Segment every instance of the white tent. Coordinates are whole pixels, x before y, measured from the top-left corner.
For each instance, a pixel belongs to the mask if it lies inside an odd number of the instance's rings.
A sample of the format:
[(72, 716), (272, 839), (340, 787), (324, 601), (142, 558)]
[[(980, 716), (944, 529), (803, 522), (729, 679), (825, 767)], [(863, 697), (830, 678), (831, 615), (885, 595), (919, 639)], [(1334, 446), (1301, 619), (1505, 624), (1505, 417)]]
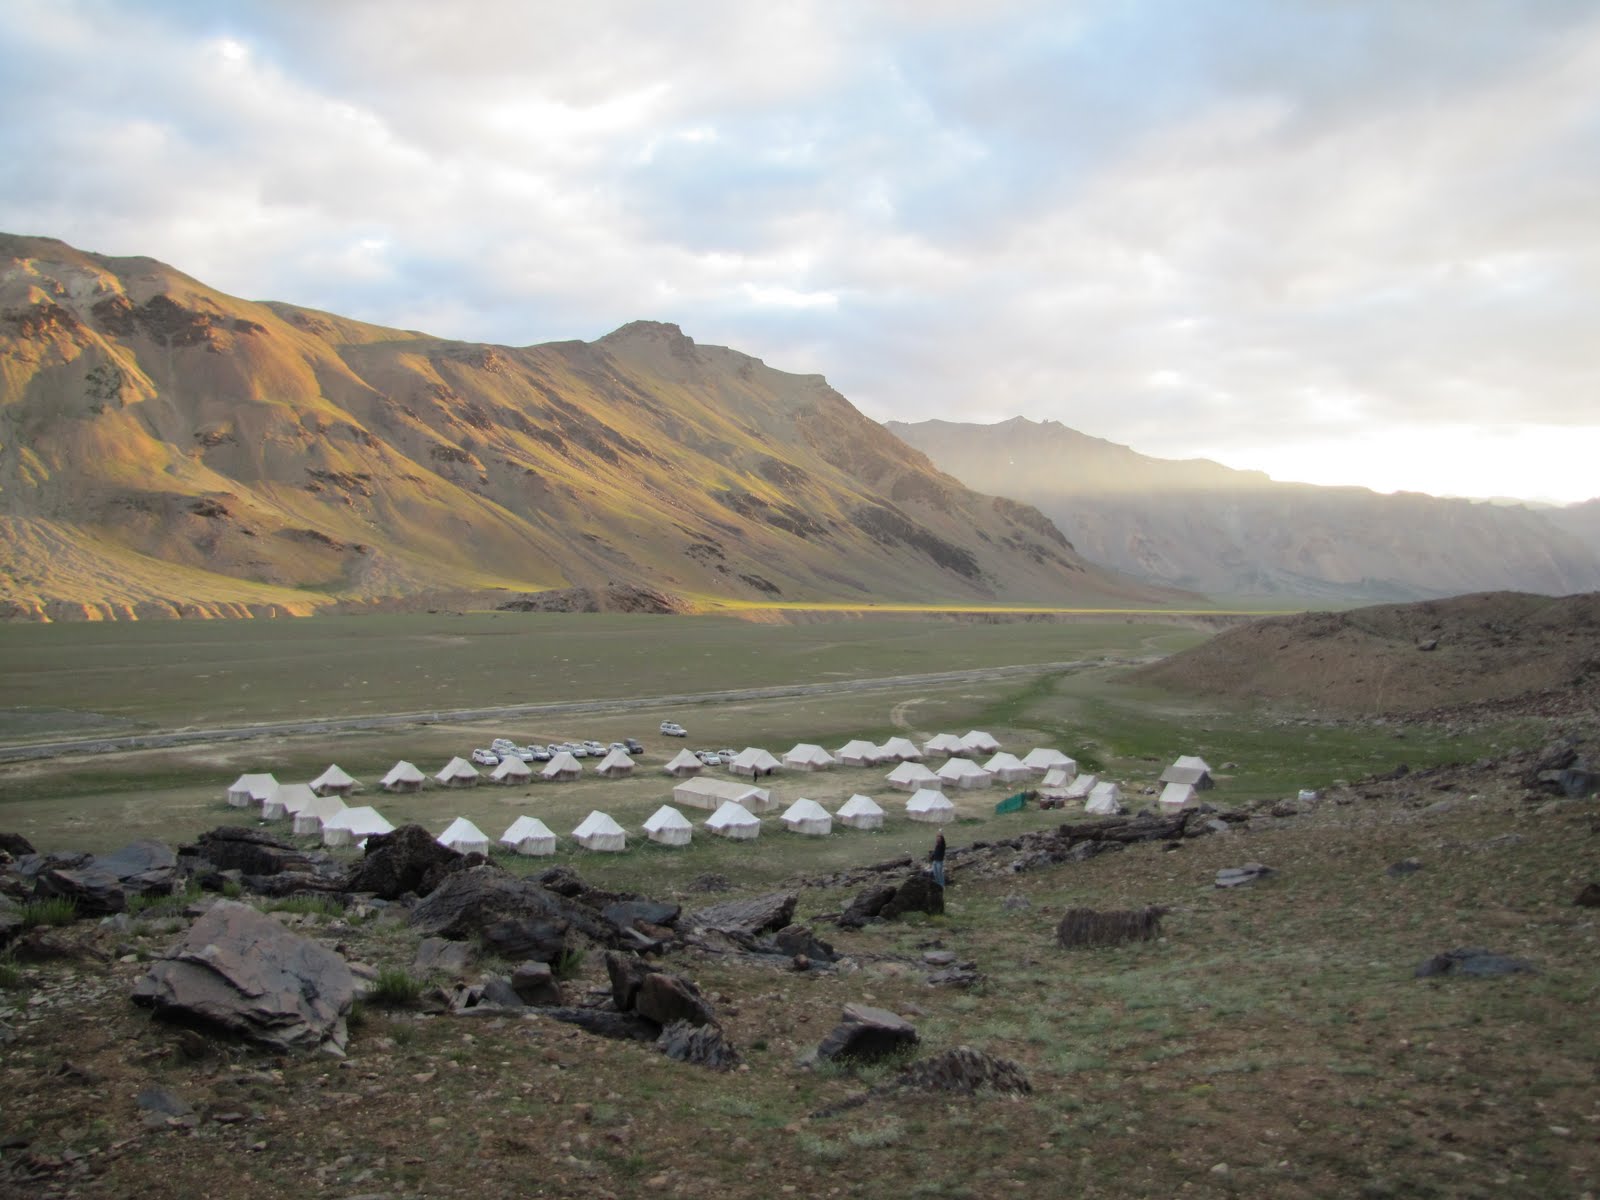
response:
[(317, 797), (308, 784), (281, 784), (270, 796), (263, 800), (262, 813), (262, 820), (281, 820), (293, 816)]
[(736, 754), (729, 767), (732, 772), (756, 778), (772, 774), (782, 766), (779, 760), (764, 748), (748, 747)]
[(1000, 749), (999, 742), (989, 734), (978, 730), (971, 730), (960, 739), (962, 750), (967, 753), (975, 755), (980, 754), (992, 754)]
[(673, 788), (673, 803), (713, 811), (726, 801), (737, 802), (751, 812), (764, 812), (776, 807), (769, 790), (745, 783), (730, 780), (697, 778), (685, 780)]
[(848, 827), (858, 829), (878, 829), (882, 827), (884, 818), (884, 810), (869, 797), (859, 793), (854, 795), (837, 810), (836, 816), (840, 823)]
[(547, 781), (572, 781), (581, 777), (583, 770), (581, 763), (568, 751), (561, 751), (553, 756), (540, 771), (541, 778)]
[(1040, 784), (1041, 788), (1065, 790), (1071, 783), (1075, 776), (1073, 770), (1065, 767), (1053, 767), (1046, 771)]
[(572, 838), (587, 850), (603, 852), (623, 852), (626, 848), (626, 834), (624, 829), (608, 815), (598, 811), (592, 811), (572, 833)]
[(311, 782), (310, 787), (319, 795), (337, 794), (342, 796), (349, 795), (355, 788), (357, 781), (337, 765), (333, 763), (321, 775)]
[(530, 781), (533, 773), (530, 765), (515, 755), (506, 755), (490, 773), (490, 779), (497, 783), (510, 785)]
[(661, 805), (643, 825), (649, 840), (658, 844), (675, 846), (688, 845), (692, 838), (692, 825), (680, 811), (669, 805)]
[(750, 840), (759, 837), (761, 821), (735, 801), (726, 801), (704, 823), (706, 828), (714, 834), (735, 840)]
[(955, 812), (953, 804), (942, 792), (927, 788), (917, 791), (907, 802), (906, 811), (911, 820), (928, 823), (945, 824), (955, 819)]
[(946, 756), (961, 753), (963, 749), (961, 738), (954, 734), (942, 733), (934, 736), (923, 744), (923, 756), (930, 758), (938, 756)]
[(1170, 783), (1163, 788), (1158, 801), (1160, 808), (1166, 812), (1173, 812), (1193, 806), (1198, 802), (1198, 791), (1192, 784)]
[(964, 789), (985, 788), (990, 786), (992, 777), (990, 773), (973, 761), (954, 757), (945, 762), (935, 773), (942, 784)]
[(1160, 774), (1159, 781), (1164, 784), (1175, 783), (1192, 785), (1198, 790), (1208, 789), (1214, 786), (1209, 767), (1199, 756), (1180, 756)]
[(327, 820), (323, 825), (322, 831), (323, 845), (332, 847), (364, 844), (367, 838), (374, 835), (392, 832), (394, 827), (373, 808), (368, 806), (347, 808)]
[(923, 787), (937, 787), (940, 781), (939, 776), (926, 766), (918, 762), (906, 761), (887, 774), (886, 779), (896, 789), (911, 792)]
[(1057, 768), (1071, 768), (1075, 774), (1076, 762), (1060, 751), (1052, 748), (1036, 748), (1027, 752), (1021, 759), (1022, 763), (1033, 771), (1042, 774)]
[(680, 778), (698, 775), (704, 768), (704, 763), (688, 749), (683, 749), (663, 766), (662, 770), (669, 775)]
[(230, 806), (244, 808), (263, 802), (279, 785), (271, 773), (255, 773), (241, 775), (227, 790), (227, 801)]
[(796, 745), (784, 755), (782, 761), (784, 766), (807, 771), (814, 771), (827, 769), (836, 765), (836, 759), (819, 745), (802, 743)]
[(457, 817), (437, 839), (439, 844), (463, 854), (477, 853), (487, 855), (489, 848), (489, 841), (486, 835), (471, 821), (463, 817)]
[(913, 742), (902, 736), (896, 736), (888, 739), (878, 748), (883, 760), (898, 759), (902, 761), (921, 761), (923, 754)]
[(1085, 812), (1096, 815), (1114, 815), (1122, 812), (1120, 787), (1113, 781), (1105, 780), (1095, 784), (1085, 802)]
[(595, 768), (595, 774), (605, 778), (621, 778), (632, 774), (636, 764), (626, 751), (620, 748), (611, 750)]
[(856, 739), (847, 743), (836, 751), (834, 757), (842, 764), (852, 766), (872, 765), (885, 760), (881, 749), (870, 742), (860, 739)]
[(556, 850), (556, 837), (542, 821), (532, 816), (521, 816), (514, 821), (500, 837), (499, 842), (525, 856), (542, 856), (553, 855)]
[(832, 816), (819, 804), (814, 800), (800, 798), (790, 805), (779, 818), (783, 824), (792, 832), (815, 836), (825, 836), (831, 834)]
[(982, 765), (992, 776), (1008, 783), (1033, 778), (1033, 771), (1014, 755), (1008, 752), (998, 752)]
[(1096, 775), (1091, 774), (1076, 776), (1066, 787), (1065, 798), (1081, 800), (1087, 798), (1099, 781)]
[(411, 792), (420, 791), (426, 777), (413, 763), (400, 759), (381, 780), (381, 785), (386, 792)]
[(479, 778), (479, 773), (475, 767), (464, 759), (458, 756), (453, 758), (434, 776), (437, 781), (447, 787), (468, 787), (475, 786)]
[(293, 833), (298, 836), (319, 835), (324, 823), (345, 809), (346, 805), (342, 797), (335, 795), (312, 797), (293, 817)]
[(1176, 767), (1197, 769), (1209, 773), (1212, 769), (1202, 757), (1193, 755), (1180, 755), (1172, 765)]

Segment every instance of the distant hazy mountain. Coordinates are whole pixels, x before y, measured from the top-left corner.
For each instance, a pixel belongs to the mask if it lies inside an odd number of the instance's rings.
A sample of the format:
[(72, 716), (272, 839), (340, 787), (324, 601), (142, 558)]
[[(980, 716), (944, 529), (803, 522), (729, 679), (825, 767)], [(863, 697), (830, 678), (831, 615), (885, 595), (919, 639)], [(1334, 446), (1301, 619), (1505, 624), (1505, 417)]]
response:
[(1546, 511), (1406, 493), (1384, 495), (1365, 489), (1274, 482), (1262, 473), (1230, 469), (1208, 460), (1159, 460), (1054, 423), (1019, 418), (993, 425), (888, 422), (888, 428), (970, 487), (1007, 494), (1045, 512), (1087, 558), (1146, 580), (1222, 595), (1373, 601), (1419, 599), (1482, 591), (1509, 590), (1559, 595), (1600, 589), (1600, 511), (1582, 512), (1588, 506)]
[(1561, 507), (1541, 510), (1541, 514), (1550, 522), (1581, 540), (1600, 556), (1600, 498), (1586, 501)]
[(1086, 563), (1036, 509), (968, 490), (855, 409), (820, 377), (785, 374), (734, 350), (698, 345), (671, 325), (637, 322), (596, 341), (513, 348), (451, 341), (281, 304), (247, 302), (222, 294), (154, 260), (84, 254), (56, 240), (0, 236), (0, 616), (22, 617), (220, 615), (313, 610), (337, 601), (390, 602), (441, 590), (492, 596), (551, 588), (657, 589), (689, 606), (715, 599), (951, 602), (1154, 603), (1171, 595)]

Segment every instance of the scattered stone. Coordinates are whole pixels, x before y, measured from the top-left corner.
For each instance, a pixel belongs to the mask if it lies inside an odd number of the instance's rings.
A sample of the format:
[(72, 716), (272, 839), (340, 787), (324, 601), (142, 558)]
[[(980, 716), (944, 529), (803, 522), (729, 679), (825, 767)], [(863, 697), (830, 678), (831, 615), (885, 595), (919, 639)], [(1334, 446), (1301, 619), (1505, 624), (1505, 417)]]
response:
[(656, 1040), (656, 1048), (673, 1060), (706, 1067), (713, 1070), (726, 1071), (738, 1067), (743, 1060), (738, 1052), (725, 1038), (721, 1029), (713, 1024), (695, 1025), (685, 1020), (668, 1024)]
[(922, 956), (923, 962), (934, 966), (947, 966), (953, 964), (956, 960), (956, 955), (953, 951), (945, 950), (930, 950), (924, 952)]
[(408, 824), (386, 834), (376, 835), (367, 839), (364, 857), (351, 869), (346, 888), (353, 892), (370, 892), (385, 900), (393, 900), (410, 893), (425, 897), (435, 890), (443, 880), (466, 866), (466, 857), (440, 843), (421, 825)]
[(962, 1045), (909, 1066), (896, 1077), (895, 1086), (909, 1090), (971, 1095), (981, 1090), (1013, 1095), (1025, 1095), (1031, 1093), (1031, 1083), (1017, 1064), (966, 1045)]
[(662, 969), (633, 955), (609, 951), (604, 958), (611, 983), (613, 1004), (618, 1012), (635, 1012), (662, 1027), (682, 1020), (696, 1026), (715, 1023), (714, 1010), (691, 980)]
[(470, 966), (472, 953), (471, 946), (467, 943), (439, 937), (426, 937), (419, 942), (412, 970), (424, 975), (436, 972), (456, 977), (463, 976)]
[(794, 957), (803, 957), (813, 962), (832, 963), (837, 957), (832, 945), (817, 938), (809, 927), (804, 925), (788, 925), (773, 935), (771, 940), (777, 952)]
[(904, 879), (878, 913), (880, 919), (891, 920), (906, 912), (918, 912), (936, 915), (945, 912), (945, 890), (936, 883), (931, 875), (918, 871)]
[(1084, 908), (1068, 909), (1056, 927), (1057, 943), (1064, 948), (1099, 947), (1122, 945), (1128, 942), (1153, 939), (1159, 935), (1161, 918), (1167, 910), (1159, 907), (1148, 907), (1142, 910), (1100, 911)]
[(1600, 883), (1591, 882), (1582, 889), (1573, 902), (1575, 906), (1590, 907), (1600, 907)]
[(486, 978), (482, 983), (479, 1003), (498, 1007), (515, 1009), (525, 1007), (525, 1002), (511, 980), (498, 976)]
[(1262, 864), (1251, 862), (1237, 868), (1223, 868), (1216, 873), (1215, 886), (1219, 888), (1232, 888), (1252, 885), (1258, 881), (1276, 875), (1277, 871)]
[(648, 900), (625, 900), (611, 903), (601, 908), (601, 915), (622, 931), (641, 931), (641, 924), (648, 927), (671, 927), (676, 923), (681, 913), (681, 906)]
[(927, 981), (930, 986), (939, 986), (965, 988), (976, 986), (986, 981), (986, 976), (976, 970), (974, 963), (965, 963), (952, 966), (929, 975)]
[(193, 1108), (173, 1091), (153, 1085), (142, 1089), (135, 1097), (136, 1106), (144, 1115), (143, 1121), (148, 1128), (159, 1128), (167, 1126), (169, 1119), (189, 1117), (193, 1112)]
[(849, 1004), (844, 1007), (842, 1021), (827, 1035), (814, 1052), (815, 1059), (825, 1061), (839, 1059), (863, 1062), (874, 1062), (918, 1043), (919, 1037), (914, 1026), (903, 1018), (885, 1010), (861, 1004)]
[(1528, 961), (1498, 954), (1483, 948), (1460, 948), (1430, 957), (1416, 968), (1413, 977), (1457, 976), (1483, 978), (1517, 974), (1536, 974), (1536, 968)]
[(12, 859), (37, 853), (31, 843), (22, 835), (16, 833), (0, 832), (0, 853)]
[(525, 1005), (540, 1007), (559, 1006), (564, 1002), (560, 987), (548, 963), (531, 961), (518, 964), (511, 978), (511, 984)]
[(355, 981), (340, 955), (290, 931), (246, 904), (223, 900), (195, 923), (183, 938), (156, 963), (134, 989), (133, 1002), (155, 1008), (158, 1015), (179, 1020), (195, 1020), (284, 1051), (325, 1046), (341, 1052), (347, 1039), (346, 1018), (355, 997)]
[(1032, 902), (1028, 897), (1017, 894), (1011, 894), (1003, 898), (1001, 907), (1004, 912), (1011, 912), (1026, 911), (1032, 907)]
[(697, 877), (687, 885), (690, 892), (706, 894), (733, 891), (733, 884), (726, 876), (714, 873), (706, 873)]
[(1421, 870), (1423, 865), (1419, 859), (1412, 857), (1395, 862), (1386, 869), (1386, 874), (1391, 877), (1400, 877), (1412, 874)]
[(654, 1042), (661, 1033), (659, 1026), (635, 1013), (625, 1013), (604, 1009), (562, 1006), (539, 1009), (542, 1015), (561, 1022), (573, 1024), (597, 1035), (616, 1039)]

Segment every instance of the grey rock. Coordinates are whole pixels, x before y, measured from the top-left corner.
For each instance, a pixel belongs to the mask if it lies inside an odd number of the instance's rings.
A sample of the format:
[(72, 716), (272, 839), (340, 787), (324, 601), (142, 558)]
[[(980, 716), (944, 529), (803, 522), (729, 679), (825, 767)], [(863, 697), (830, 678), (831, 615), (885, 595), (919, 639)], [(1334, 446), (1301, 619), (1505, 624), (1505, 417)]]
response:
[(129, 896), (171, 894), (178, 878), (176, 855), (168, 845), (151, 840), (140, 840), (110, 854), (95, 856), (79, 868), (47, 868), (35, 879), (35, 894), (42, 898), (62, 898), (72, 900), (81, 916), (101, 916), (122, 911)]
[(575, 1025), (597, 1035), (616, 1039), (652, 1042), (658, 1039), (661, 1031), (658, 1025), (634, 1013), (625, 1013), (602, 1009), (563, 1006), (539, 1009), (540, 1015)]
[(635, 1011), (662, 1026), (683, 1022), (697, 1026), (715, 1023), (713, 1008), (693, 983), (679, 976), (657, 971), (645, 976), (635, 1002)]
[(1421, 861), (1415, 858), (1407, 858), (1391, 864), (1386, 870), (1386, 874), (1391, 877), (1401, 877), (1415, 873), (1423, 868)]
[(653, 926), (669, 927), (676, 923), (681, 912), (681, 906), (647, 900), (624, 900), (605, 905), (601, 910), (601, 915), (620, 929), (627, 930), (636, 930), (640, 922)]
[(907, 1090), (972, 1095), (979, 1091), (990, 1091), (1002, 1094), (1025, 1095), (1031, 1092), (1031, 1083), (1017, 1064), (966, 1045), (962, 1045), (908, 1067), (897, 1075), (894, 1085)]
[(534, 960), (547, 963), (554, 963), (567, 948), (568, 922), (525, 918), (511, 918), (486, 925), (480, 932), (485, 948), (509, 960)]
[(836, 921), (841, 928), (860, 928), (871, 921), (879, 919), (879, 915), (884, 907), (894, 896), (897, 888), (893, 885), (875, 885), (858, 894)]
[(458, 977), (468, 970), (472, 955), (471, 947), (468, 943), (436, 937), (427, 937), (419, 943), (412, 970), (424, 974), (436, 972)]
[(511, 978), (511, 984), (525, 1005), (541, 1007), (559, 1006), (564, 1002), (560, 986), (547, 962), (530, 962), (519, 963)]
[(1219, 888), (1232, 888), (1252, 885), (1262, 879), (1268, 878), (1277, 874), (1275, 870), (1259, 863), (1246, 863), (1242, 867), (1221, 869), (1216, 873), (1215, 886)]
[(480, 1003), (505, 1008), (521, 1008), (525, 1006), (525, 1002), (511, 980), (498, 976), (486, 978), (482, 983)]
[(1138, 910), (1098, 911), (1085, 908), (1068, 909), (1056, 927), (1056, 941), (1064, 948), (1100, 947), (1114, 946), (1158, 937), (1160, 930), (1160, 921), (1166, 910), (1158, 907), (1149, 907)]
[(953, 951), (945, 950), (930, 950), (923, 953), (922, 958), (923, 962), (935, 966), (947, 966), (953, 964), (957, 957)]
[(689, 916), (694, 928), (712, 930), (753, 938), (767, 932), (781, 929), (791, 924), (798, 897), (795, 892), (774, 892), (750, 899), (730, 901), (699, 910)]
[(363, 858), (351, 869), (346, 889), (353, 892), (370, 892), (384, 899), (392, 900), (408, 893), (426, 897), (445, 879), (467, 866), (467, 857), (439, 843), (426, 829), (412, 823), (367, 840)]
[(193, 1111), (193, 1107), (172, 1091), (155, 1085), (144, 1087), (135, 1097), (136, 1107), (142, 1112), (158, 1114), (163, 1117), (188, 1115)]
[(248, 905), (223, 900), (192, 925), (187, 933), (136, 985), (132, 999), (168, 1018), (199, 1021), (282, 1051), (328, 1047), (341, 1052), (347, 1038), (346, 1019), (356, 992), (356, 981), (339, 954), (292, 932)]
[(738, 1052), (725, 1038), (722, 1030), (714, 1025), (695, 1025), (685, 1021), (672, 1023), (664, 1028), (656, 1041), (656, 1048), (673, 1060), (706, 1067), (713, 1070), (725, 1071), (737, 1068), (742, 1060)]
[(932, 986), (963, 988), (973, 987), (985, 982), (987, 977), (975, 969), (975, 963), (965, 963), (951, 966), (928, 975), (927, 983)]
[[(424, 934), (463, 939), (487, 932), (488, 928), (504, 921), (541, 923), (553, 926), (563, 923), (602, 945), (615, 945), (622, 939), (618, 930), (592, 910), (527, 880), (515, 877), (493, 866), (476, 866), (453, 873), (412, 909), (409, 919), (411, 926)], [(549, 930), (526, 926), (500, 931), (502, 945), (513, 945), (518, 937), (528, 939), (531, 944), (541, 941), (549, 948)]]
[(1591, 882), (1580, 891), (1572, 903), (1576, 906), (1589, 907), (1600, 907), (1600, 883)]
[(210, 865), (219, 873), (235, 873), (240, 880), (245, 876), (271, 876), (286, 872), (309, 873), (317, 859), (271, 833), (259, 829), (235, 826), (221, 826), (201, 835), (193, 847), (184, 848), (185, 857), (192, 854)]
[(914, 1026), (903, 1018), (885, 1010), (865, 1005), (851, 1004), (844, 1007), (842, 1020), (816, 1048), (815, 1057), (823, 1061), (838, 1059), (865, 1062), (877, 1061), (918, 1043), (919, 1037)]
[(831, 944), (818, 938), (807, 925), (789, 925), (778, 931), (771, 939), (775, 951), (792, 957), (799, 956), (805, 957), (812, 963), (830, 963), (836, 960), (837, 956)]
[(938, 886), (931, 875), (917, 871), (900, 883), (891, 897), (878, 914), (883, 920), (891, 920), (903, 913), (919, 912), (937, 915), (945, 912), (945, 889)]
[(1017, 894), (1011, 894), (1003, 898), (1001, 906), (1004, 912), (1016, 912), (1030, 910), (1033, 904), (1028, 897)]
[(1459, 948), (1429, 958), (1417, 967), (1414, 973), (1415, 978), (1450, 976), (1485, 978), (1516, 974), (1537, 974), (1536, 968), (1528, 961), (1498, 954), (1483, 948)]
[(0, 832), (0, 854), (13, 859), (37, 853), (31, 843), (23, 836), (16, 833)]

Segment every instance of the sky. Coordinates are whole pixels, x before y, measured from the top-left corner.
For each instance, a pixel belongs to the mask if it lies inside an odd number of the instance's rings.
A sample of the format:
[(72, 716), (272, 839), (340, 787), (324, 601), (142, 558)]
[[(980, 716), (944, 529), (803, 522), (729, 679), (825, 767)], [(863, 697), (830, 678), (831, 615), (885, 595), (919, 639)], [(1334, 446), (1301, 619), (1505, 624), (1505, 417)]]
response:
[(326, 0), (0, 0), (0, 231), (53, 236), (98, 253), (154, 256), (230, 294), (304, 304), (387, 325), (510, 345), (599, 336), (632, 319), (672, 321), (698, 342), (732, 346), (787, 371), (818, 373), (875, 420), (1053, 420), (1159, 457), (1204, 457), (1295, 481), (1570, 502), (1600, 493), (1600, 5), (1591, 0), (848, 0), (621, 2)]

